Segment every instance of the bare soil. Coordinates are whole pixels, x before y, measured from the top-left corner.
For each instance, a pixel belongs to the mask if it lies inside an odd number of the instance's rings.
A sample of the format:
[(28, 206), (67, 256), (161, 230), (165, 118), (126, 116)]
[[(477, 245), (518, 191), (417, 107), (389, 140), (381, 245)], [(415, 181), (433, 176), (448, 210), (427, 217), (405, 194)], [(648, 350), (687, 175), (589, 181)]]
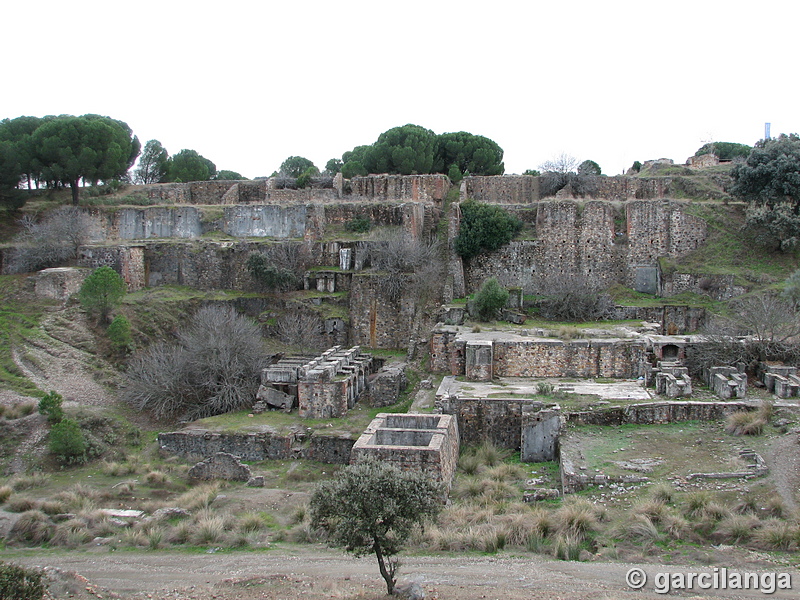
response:
[[(61, 590), (72, 589), (63, 597), (102, 598), (177, 600), (252, 600), (270, 598), (290, 600), (334, 598), (367, 600), (388, 599), (373, 556), (357, 559), (338, 551), (315, 546), (306, 546), (258, 553), (244, 552), (189, 554), (170, 552), (141, 553), (137, 552), (51, 554), (14, 558), (15, 562), (31, 565), (56, 567)], [(655, 592), (652, 582), (658, 572), (712, 571), (712, 567), (596, 562), (569, 562), (548, 560), (536, 555), (517, 556), (506, 554), (483, 556), (470, 554), (450, 556), (416, 556), (404, 558), (399, 584), (415, 581), (421, 585), (428, 598), (470, 600), (496, 599), (513, 600), (543, 599), (606, 600), (625, 598), (650, 599), (664, 596)], [(733, 549), (719, 549), (714, 564), (740, 564), (739, 570), (790, 572), (793, 585), (800, 585), (800, 571), (763, 562), (754, 554), (748, 560)], [(695, 590), (674, 594), (699, 600), (705, 598), (763, 598), (758, 590)], [(639, 567), (648, 574), (648, 583), (643, 590), (633, 590), (626, 585), (625, 575), (633, 567)], [(792, 599), (797, 597), (796, 589), (775, 591), (770, 597)], [(77, 589), (75, 581), (86, 583)], [(71, 588), (63, 584), (65, 580), (72, 583)]]

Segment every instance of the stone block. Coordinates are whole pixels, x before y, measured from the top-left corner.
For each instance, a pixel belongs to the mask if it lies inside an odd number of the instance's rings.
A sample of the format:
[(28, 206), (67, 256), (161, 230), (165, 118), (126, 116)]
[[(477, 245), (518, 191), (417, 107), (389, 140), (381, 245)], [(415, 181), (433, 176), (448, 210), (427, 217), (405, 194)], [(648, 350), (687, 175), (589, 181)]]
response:
[(191, 479), (205, 480), (218, 479), (248, 482), (252, 476), (250, 469), (247, 465), (242, 464), (238, 458), (230, 453), (218, 452), (212, 456), (196, 464), (189, 470), (188, 475)]
[(491, 341), (468, 341), (466, 344), (466, 352), (465, 375), (468, 381), (491, 381), (493, 374), (493, 345)]
[(526, 406), (522, 408), (521, 453), (521, 462), (539, 462), (555, 460), (558, 454), (558, 444), (562, 423), (560, 408), (546, 409), (536, 406)]

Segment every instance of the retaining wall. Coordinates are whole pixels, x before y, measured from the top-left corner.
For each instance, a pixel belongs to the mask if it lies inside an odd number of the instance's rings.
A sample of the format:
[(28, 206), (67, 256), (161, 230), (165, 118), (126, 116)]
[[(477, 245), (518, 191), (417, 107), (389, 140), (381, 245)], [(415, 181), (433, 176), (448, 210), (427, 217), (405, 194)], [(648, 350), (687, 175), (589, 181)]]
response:
[(163, 451), (185, 457), (208, 457), (220, 452), (225, 452), (245, 461), (276, 460), (301, 458), (331, 464), (345, 464), (349, 462), (351, 449), (355, 442), (354, 438), (310, 434), (299, 440), (295, 434), (282, 435), (271, 433), (230, 434), (213, 432), (202, 430), (189, 430), (176, 432), (162, 433), (158, 435), (159, 446)]

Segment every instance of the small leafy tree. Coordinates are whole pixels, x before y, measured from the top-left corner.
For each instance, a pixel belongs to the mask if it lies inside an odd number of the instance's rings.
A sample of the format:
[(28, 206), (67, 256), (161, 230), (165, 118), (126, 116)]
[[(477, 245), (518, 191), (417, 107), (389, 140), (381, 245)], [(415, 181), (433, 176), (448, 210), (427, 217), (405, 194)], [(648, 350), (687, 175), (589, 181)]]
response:
[(133, 341), (130, 322), (124, 315), (118, 315), (112, 320), (107, 329), (107, 335), (115, 350), (122, 352), (127, 352), (131, 348)]
[(346, 467), (336, 479), (319, 484), (311, 497), (310, 506), (313, 526), (326, 528), (333, 542), (358, 556), (374, 553), (382, 576), (386, 583), (388, 595), (394, 593), (398, 561), (392, 558), (402, 549), (415, 526), (422, 525), (425, 518), (435, 516), (441, 507), (439, 486), (427, 475), (419, 472), (402, 471), (396, 466), (384, 462), (366, 461)]
[(102, 321), (107, 321), (109, 314), (119, 303), (128, 291), (125, 282), (119, 274), (110, 267), (104, 266), (96, 269), (86, 279), (80, 289), (78, 297), (83, 308), (91, 314), (97, 314)]
[(508, 243), (522, 229), (522, 220), (510, 214), (498, 206), (468, 200), (461, 203), (461, 222), (459, 232), (454, 241), (455, 252), (464, 258), (468, 259), (482, 253), (493, 251)]
[(43, 571), (36, 569), (28, 569), (11, 563), (7, 563), (0, 561), (0, 598), (4, 600), (40, 600), (44, 597), (45, 587), (42, 580), (43, 576)]
[(63, 412), (62, 405), (63, 397), (55, 391), (51, 391), (42, 398), (41, 398), (37, 408), (40, 414), (45, 415), (50, 423), (53, 424), (60, 422), (63, 418)]
[(476, 294), (473, 301), (478, 317), (481, 321), (488, 321), (495, 317), (498, 311), (505, 306), (509, 296), (509, 292), (500, 286), (496, 278), (490, 278), (483, 283), (480, 289)]
[(84, 436), (77, 422), (71, 419), (64, 419), (52, 426), (49, 437), (49, 447), (51, 452), (62, 462), (69, 464), (83, 461), (86, 455), (87, 445)]

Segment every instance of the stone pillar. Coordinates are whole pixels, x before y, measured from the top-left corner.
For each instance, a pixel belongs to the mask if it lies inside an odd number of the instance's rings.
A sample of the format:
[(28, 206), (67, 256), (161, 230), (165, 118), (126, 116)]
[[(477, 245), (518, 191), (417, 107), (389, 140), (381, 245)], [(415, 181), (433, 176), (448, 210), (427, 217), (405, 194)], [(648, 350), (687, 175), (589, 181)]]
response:
[(558, 444), (561, 427), (561, 412), (559, 407), (545, 409), (535, 406), (525, 406), (522, 410), (521, 455), (521, 462), (539, 462), (556, 460), (558, 455)]
[(466, 344), (466, 379), (473, 381), (491, 381), (493, 374), (493, 344), (491, 340), (483, 341), (468, 341)]

